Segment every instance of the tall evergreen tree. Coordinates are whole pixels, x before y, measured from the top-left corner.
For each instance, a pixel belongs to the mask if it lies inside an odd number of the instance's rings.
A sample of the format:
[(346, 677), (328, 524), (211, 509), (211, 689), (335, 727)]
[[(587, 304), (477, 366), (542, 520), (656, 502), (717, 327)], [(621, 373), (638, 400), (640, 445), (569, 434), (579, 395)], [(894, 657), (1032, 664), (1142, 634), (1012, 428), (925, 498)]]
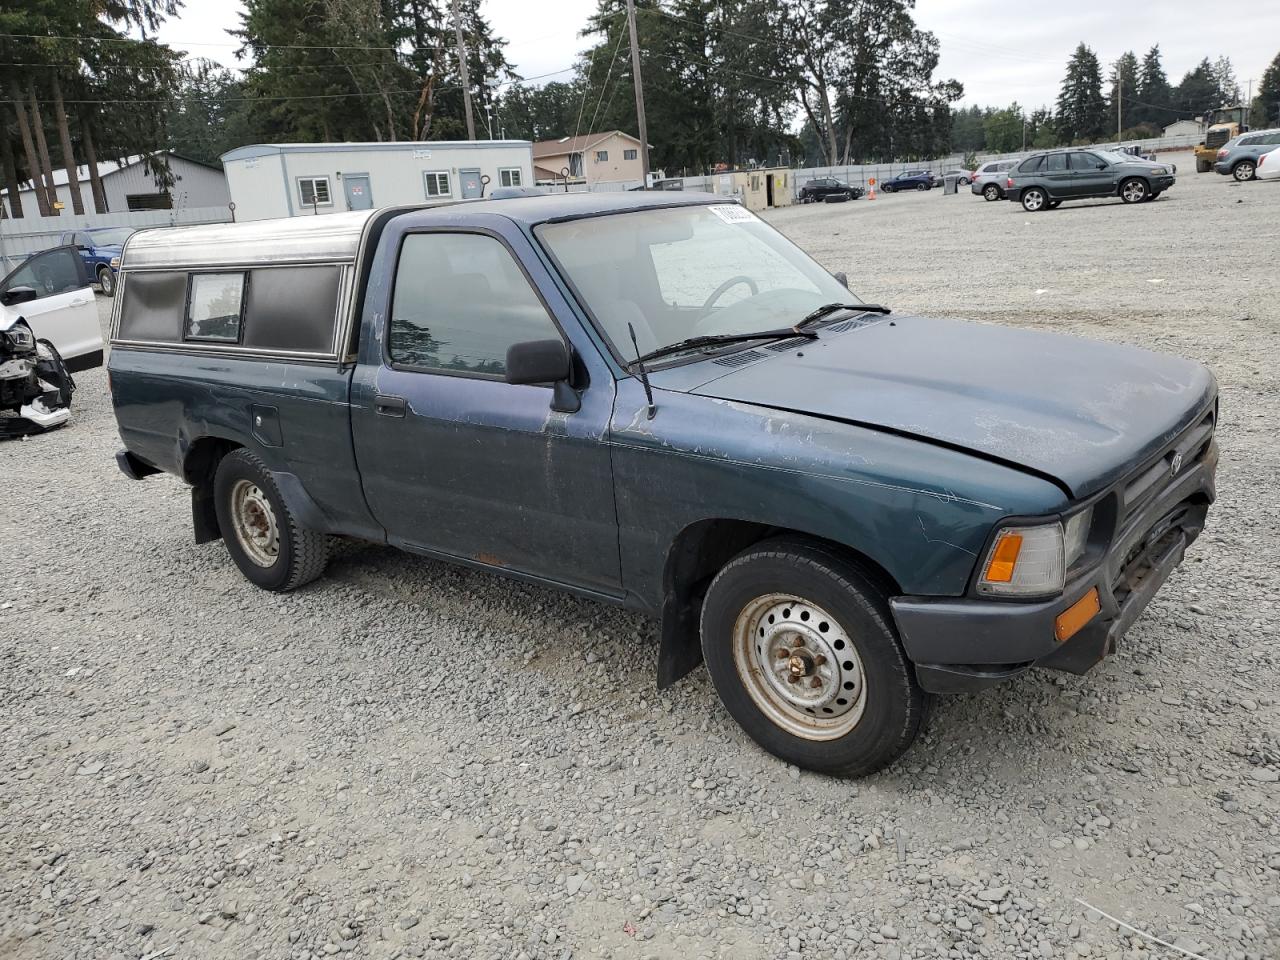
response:
[(1089, 141), (1103, 138), (1107, 129), (1107, 109), (1102, 90), (1101, 68), (1096, 53), (1085, 44), (1080, 43), (1068, 62), (1067, 70), (1057, 103), (1057, 116), (1058, 132), (1063, 142)]
[(1278, 53), (1268, 66), (1262, 77), (1256, 100), (1258, 107), (1255, 125), (1263, 126), (1280, 125), (1280, 53)]
[(1170, 108), (1172, 90), (1162, 64), (1161, 54), (1157, 43), (1143, 57), (1139, 68), (1135, 108), (1132, 114), (1136, 123), (1148, 122), (1163, 125), (1171, 122), (1174, 118)]
[(1134, 110), (1137, 105), (1132, 102), (1137, 95), (1139, 72), (1139, 64), (1134, 51), (1126, 51), (1112, 65), (1109, 80), (1109, 101), (1110, 125), (1112, 129), (1119, 130), (1126, 126), (1132, 126), (1136, 123)]
[(1226, 105), (1224, 92), (1221, 88), (1218, 75), (1213, 64), (1207, 57), (1185, 74), (1173, 92), (1172, 105), (1178, 115), (1186, 117), (1205, 114), (1214, 109)]

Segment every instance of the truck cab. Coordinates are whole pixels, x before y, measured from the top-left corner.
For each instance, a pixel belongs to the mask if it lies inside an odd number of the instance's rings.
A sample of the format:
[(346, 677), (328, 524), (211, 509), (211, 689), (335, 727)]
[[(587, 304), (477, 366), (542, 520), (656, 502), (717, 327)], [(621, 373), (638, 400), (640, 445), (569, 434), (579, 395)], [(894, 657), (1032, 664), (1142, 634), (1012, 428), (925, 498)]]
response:
[(135, 480), (166, 472), (190, 484), (196, 541), (219, 541), (248, 580), (268, 590), (293, 590), (323, 576), (331, 536), (354, 537), (634, 609), (661, 622), (656, 679), (665, 687), (705, 662), (726, 709), (761, 746), (792, 763), (838, 775), (863, 775), (896, 759), (919, 732), (928, 695), (980, 689), (1040, 666), (1083, 673), (1113, 649), (1201, 531), (1214, 492), (1216, 384), (1204, 366), (1131, 348), (1001, 327), (913, 316), (865, 301), (742, 205), (711, 195), (646, 193), (543, 196), (138, 232), (124, 248), (109, 367), (124, 473)]

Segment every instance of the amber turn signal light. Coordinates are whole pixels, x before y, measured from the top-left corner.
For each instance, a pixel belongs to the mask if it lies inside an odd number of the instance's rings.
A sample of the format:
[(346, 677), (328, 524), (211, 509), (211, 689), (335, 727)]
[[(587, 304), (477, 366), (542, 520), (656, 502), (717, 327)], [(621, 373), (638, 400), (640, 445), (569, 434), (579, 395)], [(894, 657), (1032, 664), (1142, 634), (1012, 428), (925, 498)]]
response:
[(1010, 532), (1003, 532), (991, 556), (985, 575), (986, 581), (1006, 583), (1011, 581), (1020, 551), (1022, 546), (1023, 538), (1021, 534)]
[(1058, 642), (1065, 642), (1073, 636), (1101, 611), (1098, 591), (1096, 587), (1091, 589), (1082, 597), (1059, 615), (1055, 621), (1055, 633)]

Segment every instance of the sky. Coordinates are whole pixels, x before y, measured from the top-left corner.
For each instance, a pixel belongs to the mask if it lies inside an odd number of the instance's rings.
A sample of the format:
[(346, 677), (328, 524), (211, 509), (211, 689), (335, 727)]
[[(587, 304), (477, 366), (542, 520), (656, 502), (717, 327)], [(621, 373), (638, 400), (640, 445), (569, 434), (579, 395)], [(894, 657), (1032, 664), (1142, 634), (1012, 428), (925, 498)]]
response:
[[(1173, 84), (1204, 57), (1230, 56), (1243, 88), (1252, 77), (1255, 89), (1268, 63), (1280, 52), (1280, 4), (1268, 0), (1252, 3), (1241, 17), (1206, 0), (1166, 0), (1132, 9), (1138, 14), (1117, 16), (1121, 6), (1113, 0), (1072, 0), (1068, 3), (1035, 0), (917, 0), (916, 23), (938, 35), (941, 57), (936, 79), (957, 78), (966, 88), (962, 104), (1005, 105), (1015, 100), (1027, 108), (1054, 104), (1068, 57), (1080, 41), (1096, 50), (1105, 67), (1130, 48), (1140, 56), (1158, 42), (1167, 74)], [(597, 0), (557, 0), (545, 5), (523, 0), (482, 0), (482, 9), (499, 35), (508, 40), (507, 55), (523, 77), (569, 78), (577, 53), (587, 45), (578, 34)], [(204, 56), (232, 67), (245, 65), (234, 58), (237, 42), (225, 33), (239, 24), (240, 0), (186, 0), (186, 9), (161, 27), (159, 39), (194, 56)]]

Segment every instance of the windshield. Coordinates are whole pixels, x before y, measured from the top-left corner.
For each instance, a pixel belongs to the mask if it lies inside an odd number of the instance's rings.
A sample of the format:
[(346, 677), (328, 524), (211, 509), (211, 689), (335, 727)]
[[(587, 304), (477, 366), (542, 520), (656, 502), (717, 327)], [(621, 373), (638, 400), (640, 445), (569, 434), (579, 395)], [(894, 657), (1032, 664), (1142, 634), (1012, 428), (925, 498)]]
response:
[(649, 209), (538, 226), (536, 234), (585, 303), (619, 358), (629, 360), (636, 356), (627, 325), (633, 325), (641, 355), (696, 336), (740, 334), (795, 324), (811, 311), (824, 304), (854, 300), (844, 286), (776, 230), (736, 203)]
[(99, 246), (114, 245), (122, 245), (135, 230), (127, 227), (96, 229), (87, 231), (94, 244)]

